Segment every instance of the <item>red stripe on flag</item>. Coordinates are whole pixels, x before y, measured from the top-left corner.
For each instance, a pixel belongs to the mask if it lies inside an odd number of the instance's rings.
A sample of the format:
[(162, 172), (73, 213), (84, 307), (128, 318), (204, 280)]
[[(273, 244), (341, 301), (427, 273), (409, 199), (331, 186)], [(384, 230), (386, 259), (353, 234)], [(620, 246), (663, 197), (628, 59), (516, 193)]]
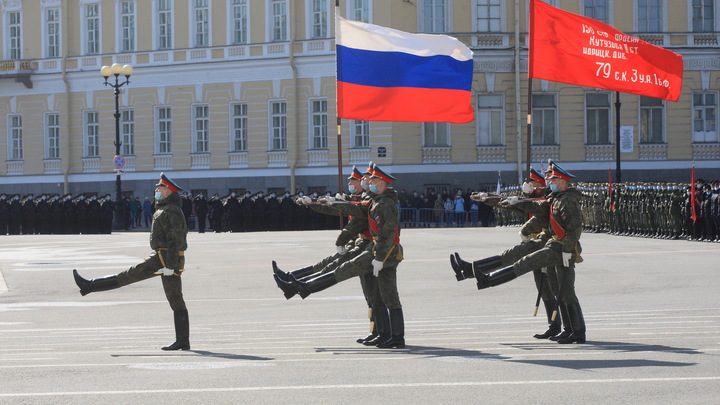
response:
[(625, 34), (611, 26), (590, 18), (571, 13), (549, 5), (539, 0), (531, 0), (529, 60), (529, 77), (571, 84), (611, 90), (677, 101), (682, 91), (683, 63), (682, 56), (673, 52)]
[(474, 111), (470, 103), (471, 99), (471, 93), (463, 90), (391, 87), (381, 88), (337, 82), (337, 114), (340, 118), (373, 121), (443, 122), (456, 123), (468, 123), (474, 119)]

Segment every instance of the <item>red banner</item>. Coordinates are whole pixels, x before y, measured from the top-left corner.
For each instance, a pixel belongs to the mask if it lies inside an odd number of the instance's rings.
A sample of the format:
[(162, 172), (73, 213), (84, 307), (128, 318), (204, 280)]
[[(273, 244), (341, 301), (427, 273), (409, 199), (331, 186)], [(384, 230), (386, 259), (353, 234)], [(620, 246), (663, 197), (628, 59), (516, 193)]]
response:
[(539, 0), (531, 0), (530, 21), (529, 77), (659, 98), (674, 101), (679, 99), (682, 88), (683, 65), (682, 56), (666, 49), (651, 44), (623, 33), (610, 26), (599, 21), (565, 11), (547, 4)]

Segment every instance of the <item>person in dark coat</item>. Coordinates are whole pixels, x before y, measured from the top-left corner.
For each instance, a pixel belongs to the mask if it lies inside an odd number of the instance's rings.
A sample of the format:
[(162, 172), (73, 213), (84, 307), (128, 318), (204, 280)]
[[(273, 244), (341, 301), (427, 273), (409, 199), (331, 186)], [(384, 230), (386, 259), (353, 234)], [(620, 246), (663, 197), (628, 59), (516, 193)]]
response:
[(22, 203), (22, 234), (35, 234), (35, 202), (32, 194), (24, 196)]
[(0, 194), (0, 235), (6, 235), (8, 232), (8, 224), (9, 204), (6, 194)]
[(200, 193), (194, 197), (193, 204), (194, 208), (198, 222), (198, 233), (204, 233), (205, 231), (207, 215), (208, 215), (208, 203), (206, 199), (202, 193)]
[(11, 197), (8, 209), (8, 234), (12, 235), (16, 235), (21, 233), (22, 214), (22, 206), (20, 200), (20, 196), (16, 194)]

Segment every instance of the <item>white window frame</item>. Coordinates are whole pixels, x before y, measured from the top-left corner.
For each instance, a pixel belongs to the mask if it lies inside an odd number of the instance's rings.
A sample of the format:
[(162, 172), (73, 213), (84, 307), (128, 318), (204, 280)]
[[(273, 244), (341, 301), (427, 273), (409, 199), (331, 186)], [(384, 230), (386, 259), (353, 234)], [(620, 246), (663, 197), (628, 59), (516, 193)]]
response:
[[(417, 6), (418, 18), (418, 31), (422, 33), (440, 33), (438, 34), (452, 32), (452, 0), (420, 0)], [(436, 29), (436, 27), (427, 27), (426, 18), (426, 6), (430, 4), (433, 15), (429, 17), (432, 21), (440, 20), (444, 21), (444, 29), (440, 30)], [(441, 5), (444, 9), (445, 15), (443, 19), (438, 18), (434, 16), (435, 11), (434, 11), (437, 6), (435, 3), (442, 3)]]
[[(533, 94), (533, 97), (546, 96), (552, 96), (554, 104), (553, 107), (538, 107), (534, 99), (532, 103), (532, 113), (531, 132), (532, 140), (530, 144), (540, 146), (555, 146), (559, 145), (559, 116), (558, 93), (541, 93), (539, 94)], [(537, 125), (542, 123), (544, 127), (544, 119), (549, 116), (545, 114), (538, 116), (535, 111), (552, 111), (552, 115), (548, 115), (554, 120), (553, 143), (546, 143), (544, 138), (542, 143), (535, 143), (535, 129)]]
[[(442, 122), (424, 122), (422, 126), (422, 137), (423, 147), (449, 147), (452, 145), (451, 138), (451, 128), (450, 123)], [(438, 141), (438, 130), (441, 126), (445, 127), (446, 138), (446, 142), (444, 144)], [(428, 136), (433, 136), (432, 142), (428, 142)], [(430, 134), (429, 128), (432, 128), (432, 134)]]
[[(209, 47), (212, 43), (212, 0), (190, 0), (189, 21), (190, 30), (189, 30), (191, 37), (189, 42), (193, 48), (198, 48)], [(204, 21), (198, 20), (198, 11), (204, 11)], [(205, 3), (199, 5), (198, 1)], [(202, 34), (202, 38), (198, 36)], [(197, 28), (201, 25), (200, 29)]]
[(657, 0), (659, 3), (659, 9), (661, 14), (660, 18), (659, 31), (641, 30), (640, 25), (640, 0), (633, 0), (634, 30), (636, 32), (644, 33), (667, 32), (668, 17), (667, 3), (666, 0)]
[[(331, 17), (329, 4), (329, 0), (308, 0), (305, 2), (306, 6), (306, 35), (308, 39), (322, 39), (330, 37), (330, 21)], [(318, 6), (325, 9), (315, 9)]]
[[(289, 27), (289, 5), (288, 0), (268, 0), (266, 4), (266, 15), (268, 19), (266, 26), (267, 26), (267, 42), (283, 42), (288, 41)], [(284, 14), (276, 16), (275, 12), (276, 10), (276, 6), (283, 6), (284, 10)], [(279, 33), (279, 37), (275, 35)], [(276, 21), (279, 19), (283, 21)]]
[(7, 137), (8, 145), (7, 143), (8, 160), (20, 161), (24, 159), (23, 140), (23, 118), (21, 114), (9, 114), (7, 117)]
[[(81, 53), (84, 55), (97, 55), (102, 53), (102, 47), (101, 43), (102, 37), (102, 18), (101, 3), (98, 1), (83, 1), (80, 6), (82, 39), (81, 42)], [(89, 7), (94, 7), (96, 14), (92, 16), (88, 16)], [(94, 30), (91, 24), (91, 19), (94, 23)]]
[[(251, 23), (250, 6), (250, 0), (228, 0), (227, 9), (227, 20), (228, 34), (227, 43), (230, 44), (237, 45), (248, 44), (250, 41), (250, 27)], [(235, 13), (236, 9), (243, 10), (244, 14), (241, 18), (236, 18)], [(242, 38), (238, 39), (238, 33)], [(240, 25), (241, 29), (238, 29), (238, 25)]]
[[(692, 143), (716, 143), (720, 142), (720, 130), (718, 120), (718, 115), (720, 111), (718, 92), (716, 91), (697, 91), (692, 94), (693, 99), (692, 112)], [(708, 120), (706, 116), (707, 112), (713, 110), (715, 117), (714, 128), (710, 128), (709, 132), (704, 124), (704, 131), (695, 131), (695, 119), (697, 112), (701, 115), (703, 122), (707, 123)], [(695, 95), (702, 95), (703, 97), (707, 95), (714, 95), (715, 101), (714, 106), (705, 104), (697, 105), (695, 103)]]
[[(505, 145), (505, 102), (504, 95), (496, 93), (483, 93), (481, 94), (477, 94), (476, 101), (477, 110), (476, 123), (476, 145), (481, 147), (488, 146), (500, 146)], [(500, 97), (500, 106), (484, 107), (480, 107), (480, 97)], [(489, 114), (487, 135), (482, 131), (481, 124), (482, 120), (481, 115), (485, 113)], [(492, 117), (494, 113), (499, 113), (498, 129), (494, 128)], [(499, 131), (499, 143), (493, 143), (491, 134), (496, 130)]]
[[(5, 49), (5, 58), (11, 60), (17, 60), (22, 59), (23, 52), (22, 51), (23, 35), (22, 14), (22, 10), (13, 10), (5, 12), (3, 16), (5, 31), (3, 36), (4, 40), (3, 48)], [(12, 22), (14, 16), (18, 16), (18, 21), (15, 23)]]
[(158, 155), (165, 155), (172, 154), (172, 108), (169, 106), (155, 106), (155, 154)]
[[(613, 142), (612, 117), (613, 119), (612, 102), (611, 93), (601, 92), (586, 92), (584, 95), (584, 113), (585, 121), (584, 119), (585, 142), (586, 145), (611, 145)], [(597, 115), (600, 110), (607, 110), (607, 120), (606, 124), (607, 132), (606, 137), (608, 142), (601, 142), (597, 139), (591, 141), (590, 137), (590, 133), (588, 125), (588, 121), (592, 112), (595, 116), (596, 123), (599, 122)], [(607, 106), (588, 106), (588, 96), (592, 95), (604, 96), (607, 101)], [(597, 126), (596, 124), (595, 132), (599, 132)], [(596, 138), (599, 138), (597, 135), (596, 133)]]
[[(601, 0), (606, 2), (606, 6), (605, 4), (607, 15), (607, 21), (597, 20), (605, 23), (609, 25), (613, 25), (614, 1), (615, 0)], [(585, 12), (586, 2), (587, 0), (579, 0), (580, 2), (579, 6), (581, 11), (581, 15), (598, 20), (593, 16), (588, 16)], [(592, 6), (594, 10), (598, 6), (594, 4)], [(600, 0), (590, 0), (596, 2)]]
[(350, 144), (352, 148), (363, 149), (370, 149), (370, 122), (362, 120), (350, 120)]
[(233, 152), (246, 152), (248, 149), (248, 104), (244, 102), (230, 103), (230, 129), (229, 150)]
[[(471, 16), (472, 14), (472, 26), (474, 32), (486, 33), (505, 32), (507, 31), (506, 11), (506, 0), (500, 0), (499, 5), (499, 28), (496, 30), (485, 30), (484, 23), (482, 27), (480, 23), (479, 25), (480, 14), (478, 11), (480, 0), (473, 0), (472, 3)], [(488, 5), (483, 2), (482, 6), (495, 6), (494, 4)], [(492, 18), (486, 18), (489, 20)]]
[[(642, 103), (643, 96), (639, 96), (638, 105), (638, 117), (639, 139), (639, 144), (666, 144), (666, 108), (664, 100), (660, 100), (660, 106), (643, 106)], [(643, 120), (643, 110), (652, 110), (651, 120), (656, 114), (660, 114), (661, 124), (660, 122), (661, 140), (659, 141), (651, 140), (647, 140), (647, 136), (645, 136), (645, 126)], [(647, 97), (651, 99), (654, 97)], [(654, 110), (660, 110), (659, 112)]]
[(268, 100), (268, 149), (272, 151), (278, 151), (287, 150), (287, 104), (286, 100)]
[(309, 132), (309, 149), (320, 150), (324, 150), (328, 148), (328, 103), (326, 98), (315, 98), (308, 100), (309, 106)]
[[(54, 6), (52, 7), (43, 7), (42, 10), (43, 15), (42, 20), (42, 34), (43, 50), (42, 54), (44, 58), (59, 58), (62, 54), (62, 19), (61, 15), (62, 11), (59, 6)], [(53, 14), (53, 20), (49, 19), (51, 11)]]
[[(714, 6), (713, 15), (713, 30), (709, 32), (717, 32), (720, 28), (720, 5), (716, 0), (712, 0), (714, 1), (713, 6)], [(695, 33), (707, 33), (708, 31), (703, 30), (699, 31), (694, 31), (693, 20), (693, 0), (688, 0), (688, 32)]]
[(193, 124), (192, 129), (192, 153), (210, 153), (210, 129), (209, 106), (208, 104), (192, 104), (192, 120)]
[(125, 156), (134, 156), (136, 143), (135, 140), (135, 118), (134, 109), (130, 108), (120, 109), (120, 130), (121, 150), (121, 154)]
[(60, 159), (60, 125), (59, 121), (60, 115), (56, 112), (48, 112), (44, 114), (45, 140), (44, 144), (45, 148), (44, 157), (46, 159)]
[(373, 20), (372, 15), (372, 9), (373, 5), (371, 0), (346, 0), (346, 19), (355, 21), (359, 21), (368, 23), (372, 23)]
[[(135, 52), (137, 48), (137, 4), (135, 0), (119, 0), (117, 3), (116, 14), (117, 40), (116, 49), (121, 53), (126, 53)], [(132, 12), (125, 14), (123, 8), (124, 4), (132, 4)], [(125, 17), (131, 18), (131, 24), (126, 24)]]
[[(175, 8), (174, 4), (174, 0), (153, 0), (153, 49), (160, 50), (168, 50), (173, 49), (174, 41), (174, 12)], [(160, 20), (163, 15), (167, 14), (169, 20), (163, 24)], [(166, 3), (170, 10), (161, 10), (160, 7), (162, 3)], [(167, 40), (167, 44), (163, 44), (163, 39)]]
[[(99, 121), (99, 111), (95, 110), (87, 110), (83, 112), (83, 156), (87, 158), (95, 157), (99, 157), (99, 132), (100, 128)], [(95, 121), (90, 121), (91, 114)]]

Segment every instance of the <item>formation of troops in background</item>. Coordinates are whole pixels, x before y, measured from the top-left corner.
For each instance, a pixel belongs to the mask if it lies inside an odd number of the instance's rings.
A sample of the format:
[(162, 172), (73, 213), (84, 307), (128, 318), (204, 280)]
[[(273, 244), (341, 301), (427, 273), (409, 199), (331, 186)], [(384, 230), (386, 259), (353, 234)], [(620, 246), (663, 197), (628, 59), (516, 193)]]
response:
[[(576, 186), (582, 193), (583, 221), (585, 231), (670, 239), (683, 239), (720, 242), (720, 180), (705, 181), (699, 178), (695, 184), (695, 207), (696, 221), (692, 220), (690, 185), (684, 184), (660, 183), (598, 183), (580, 183)], [(120, 210), (116, 210), (117, 203), (108, 195), (98, 197), (94, 192), (82, 195), (0, 195), (0, 234), (86, 234), (109, 233), (114, 229), (148, 228), (155, 207), (147, 198), (142, 202), (137, 198), (125, 198), (121, 203)], [(282, 195), (246, 192), (238, 197), (234, 192), (221, 198), (217, 193), (208, 199), (202, 193), (193, 197), (188, 193), (183, 194), (183, 210), (191, 230), (222, 232), (276, 231), (338, 229), (338, 219), (298, 206), (294, 201), (304, 193)], [(457, 189), (452, 193), (430, 191), (427, 195), (414, 192), (407, 195), (403, 189), (398, 195), (401, 227), (479, 226), (520, 226), (527, 220), (521, 214), (489, 208), (470, 200), (470, 190)], [(520, 195), (520, 185), (505, 187), (501, 193), (506, 195)], [(316, 199), (318, 193), (312, 193), (308, 196)], [(119, 215), (121, 220), (114, 222), (113, 217)]]

